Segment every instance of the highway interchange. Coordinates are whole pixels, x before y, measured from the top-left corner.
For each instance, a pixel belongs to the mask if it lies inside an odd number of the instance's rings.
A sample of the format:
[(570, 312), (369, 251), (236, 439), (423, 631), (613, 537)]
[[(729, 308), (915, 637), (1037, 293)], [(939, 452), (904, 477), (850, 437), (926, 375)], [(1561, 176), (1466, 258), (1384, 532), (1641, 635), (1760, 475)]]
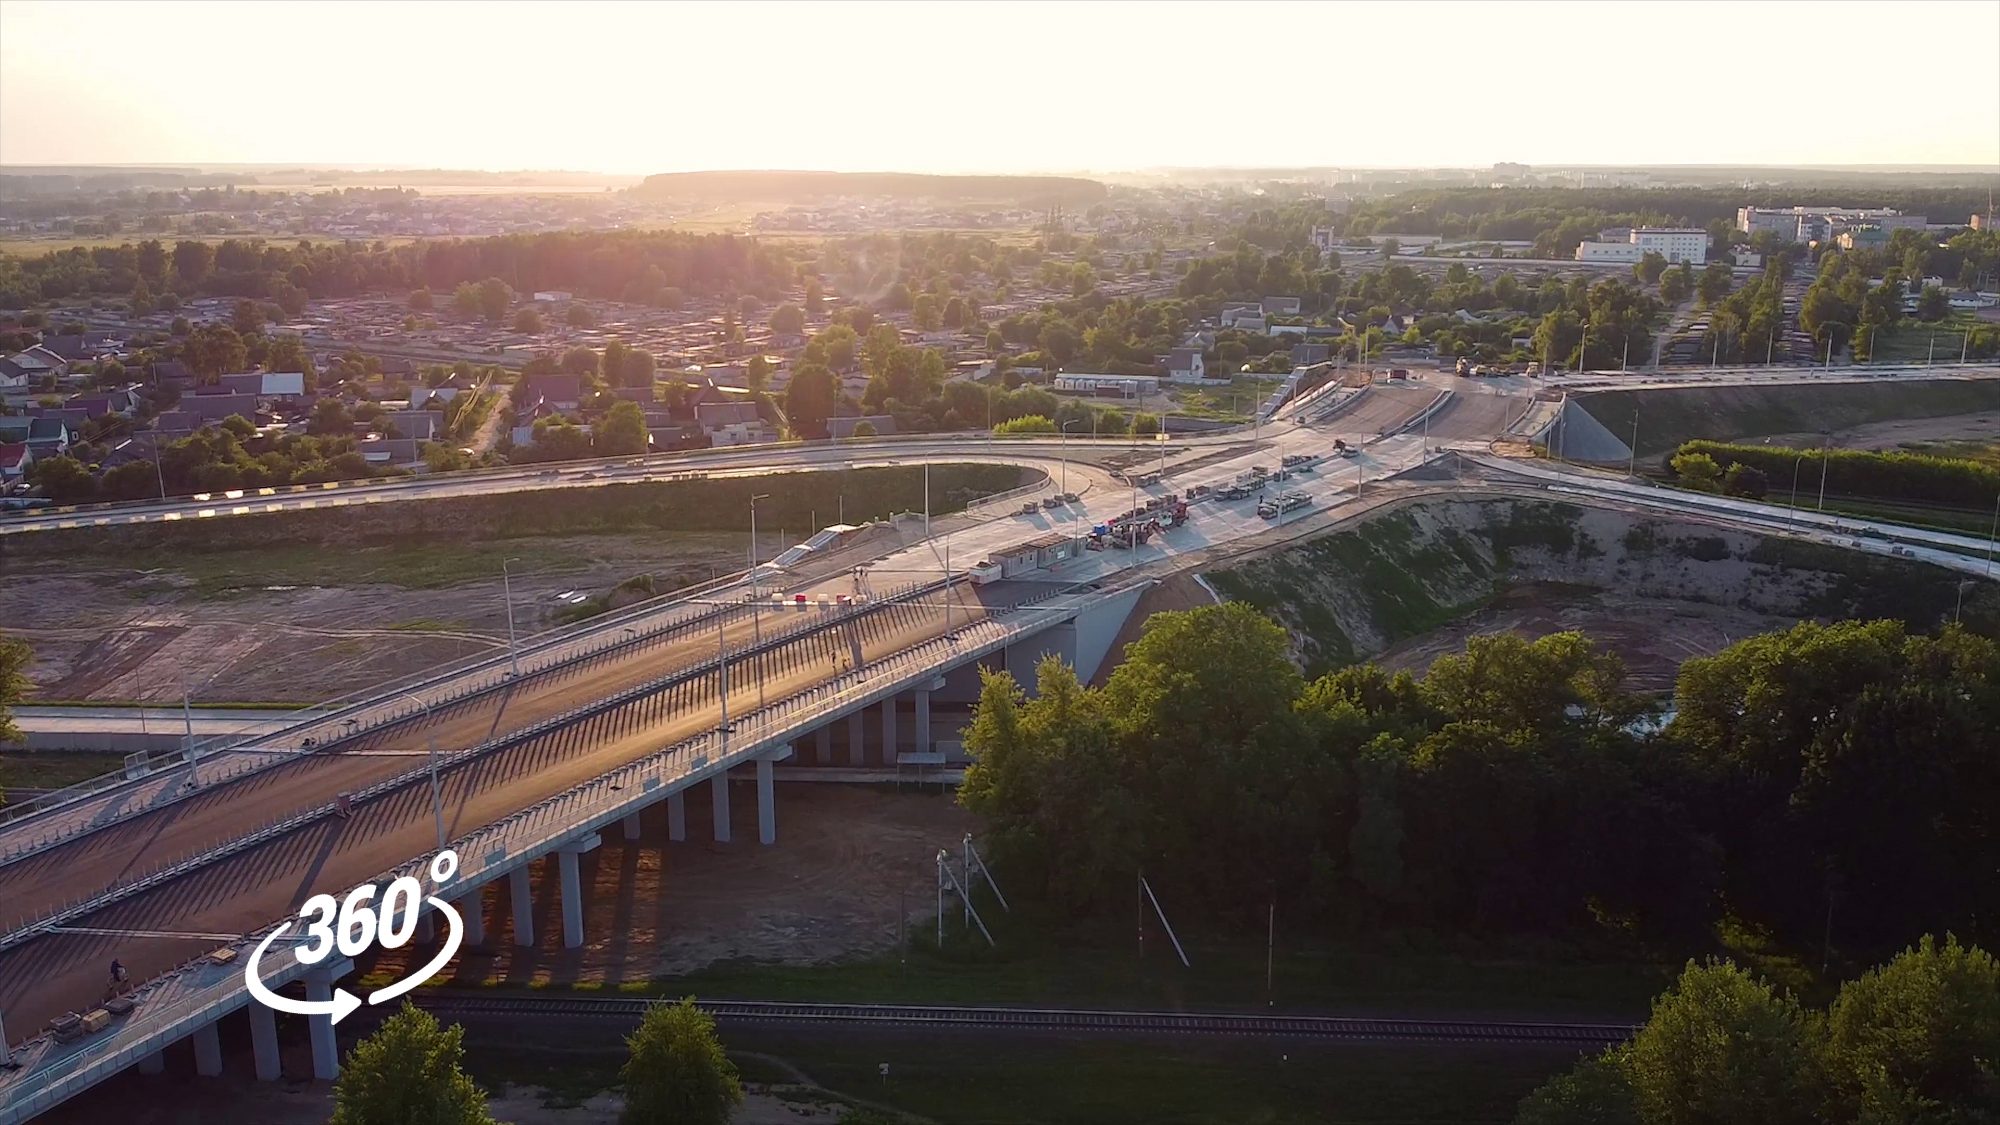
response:
[[(667, 599), (527, 645), (518, 676), (505, 656), (489, 657), (241, 748), (203, 756), (197, 785), (180, 765), (0, 824), (0, 1008), (17, 1043), (61, 1013), (96, 1003), (109, 959), (117, 956), (142, 981), (287, 916), (308, 894), (363, 883), (437, 845), (435, 811), (422, 766), (437, 747), (445, 834), (454, 839), (722, 721), (722, 671), (726, 666), (732, 718), (762, 701), (790, 698), (988, 615), (1005, 615), (1032, 583), (941, 584), (984, 556), (1054, 531), (1080, 535), (1148, 497), (1198, 484), (1223, 484), (1254, 465), (1275, 468), (1283, 454), (1329, 455), (1336, 436), (1363, 448), (1355, 459), (1329, 458), (1285, 484), (1313, 498), (1300, 526), (1324, 525), (1369, 487), (1447, 451), (1524, 487), (1690, 515), (1687, 495), (1487, 454), (1486, 445), (1527, 407), (1533, 387), (1444, 381), (1377, 388), (1251, 429), (1140, 446), (1146, 472), (1162, 449), (1168, 481), (1143, 488), (1072, 460), (1085, 441), (982, 442), (934, 438), (837, 446), (813, 445), (427, 478), (327, 491), (327, 497), (401, 499), (592, 485), (693, 472), (745, 474), (892, 464), (999, 461), (1071, 476), (1079, 503), (1022, 513), (998, 504), (867, 560), (868, 577), (858, 582), (844, 565), (831, 574), (763, 578), (753, 605), (746, 576), (687, 600)], [(1087, 552), (1044, 578), (1065, 585), (1104, 584), (1275, 533), (1249, 501), (1197, 504), (1193, 520), (1136, 550)], [(1716, 498), (1692, 515), (1835, 543), (1889, 550), (1979, 574), (1979, 543), (1967, 537), (1877, 527)], [(198, 518), (221, 506), (211, 497), (8, 519), (8, 535), (97, 522)], [(279, 494), (228, 499), (229, 509), (272, 510), (320, 498)], [(337, 794), (391, 784), (346, 820), (331, 814)], [(862, 596), (862, 609), (838, 607), (839, 596)], [(777, 602), (803, 594), (804, 608)]]

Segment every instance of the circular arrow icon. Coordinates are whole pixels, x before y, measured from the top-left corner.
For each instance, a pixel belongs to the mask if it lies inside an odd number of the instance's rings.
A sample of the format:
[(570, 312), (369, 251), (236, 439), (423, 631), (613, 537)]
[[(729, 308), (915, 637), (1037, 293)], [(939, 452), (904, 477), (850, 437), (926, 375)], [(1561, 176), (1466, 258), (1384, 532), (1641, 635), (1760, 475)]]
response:
[[(353, 889), (339, 903), (329, 894), (314, 895), (302, 905), (299, 916), (306, 940), (293, 953), (300, 965), (315, 965), (336, 950), (351, 958), (378, 944), (387, 950), (401, 947), (413, 937), (421, 908), (426, 904), (443, 914), (450, 932), (433, 959), (412, 975), (369, 994), (367, 1004), (379, 1004), (410, 991), (441, 971), (457, 952), (463, 940), (463, 919), (452, 905), (433, 895), (425, 896), (415, 877), (403, 876), (393, 880), (382, 897), (380, 913), (368, 904), (375, 899), (376, 887), (369, 883)], [(336, 1024), (363, 1005), (352, 993), (336, 987), (331, 998), (323, 1001), (296, 1000), (277, 994), (264, 985), (260, 969), (264, 953), (292, 926), (289, 920), (264, 937), (244, 966), (244, 981), (253, 998), (274, 1010), (303, 1015), (328, 1015)], [(458, 872), (458, 855), (448, 848), (434, 857), (429, 867), (433, 880), (442, 886)]]

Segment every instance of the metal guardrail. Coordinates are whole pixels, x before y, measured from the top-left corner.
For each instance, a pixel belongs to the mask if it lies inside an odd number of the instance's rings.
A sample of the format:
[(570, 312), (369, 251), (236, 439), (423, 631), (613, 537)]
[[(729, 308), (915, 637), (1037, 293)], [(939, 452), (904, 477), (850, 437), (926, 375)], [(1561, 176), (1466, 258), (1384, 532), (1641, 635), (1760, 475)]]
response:
[[(846, 1003), (824, 1003), (697, 999), (696, 1006), (719, 1019), (759, 1022), (858, 1024), (1114, 1034), (1152, 1033), (1456, 1042), (1550, 1043), (1604, 1045), (1623, 1042), (1638, 1030), (1637, 1025), (1613, 1023), (1448, 1020), (1417, 1017), (1358, 1017), (1248, 1013)], [(481, 993), (477, 995), (435, 989), (416, 992), (413, 1002), (432, 1012), (452, 1016), (545, 1016), (611, 1018), (635, 1022), (661, 999)]]
[[(1032, 615), (1033, 620), (987, 618), (964, 627), (954, 635), (930, 640), (738, 719), (730, 733), (706, 732), (629, 763), (451, 842), (462, 860), (451, 891), (436, 885), (422, 856), (365, 882), (379, 885), (402, 875), (414, 876), (429, 892), (449, 895), (498, 878), (569, 840), (606, 827), (629, 813), (768, 751), (769, 746), (797, 737), (851, 709), (868, 705), (935, 674), (939, 660), (972, 660), (1075, 613), (1081, 606), (1036, 609), (1046, 602), (1075, 593), (1074, 587), (1049, 590), (1007, 612)], [(76, 1093), (194, 1028), (233, 1010), (245, 1000), (240, 972), (228, 972), (220, 982), (195, 983), (202, 995), (157, 1011), (143, 1004), (117, 1027), (113, 1040), (66, 1054), (45, 1034), (23, 1045), (22, 1054), (42, 1061), (0, 1082), (8, 1101), (0, 1109), (0, 1125), (9, 1125)], [(142, 986), (140, 996), (160, 994), (210, 963), (203, 958)], [(229, 946), (240, 956), (285, 921), (260, 927)], [(1118, 590), (1094, 595), (1090, 600), (1117, 595)]]

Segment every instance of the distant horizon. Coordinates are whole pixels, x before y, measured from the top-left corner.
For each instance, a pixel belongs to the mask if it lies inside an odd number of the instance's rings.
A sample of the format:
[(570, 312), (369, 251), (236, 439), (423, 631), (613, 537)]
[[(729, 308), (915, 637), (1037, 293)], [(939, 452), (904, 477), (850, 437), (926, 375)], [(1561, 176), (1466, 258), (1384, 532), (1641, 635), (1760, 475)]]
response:
[[(1542, 167), (2000, 167), (2000, 52), (1957, 52), (1952, 44), (2000, 41), (2000, 4), (1940, 0), (1573, 4), (1534, 0), (1511, 3), (1167, 4), (1136, 11), (1120, 4), (957, 3), (916, 8), (880, 2), (719, 4), (513, 3), (470, 9), (460, 4), (225, 3), (10, 0), (0, 6), (0, 166), (222, 165), (394, 169), (591, 169), (607, 177), (731, 169), (907, 170), (930, 174), (1108, 174), (1192, 168), (1476, 169), (1507, 161)], [(1749, 66), (1696, 74), (1685, 65), (1734, 43), (1786, 43), (1811, 26), (1866, 26), (1871, 58), (1930, 59), (1920, 97), (1847, 99), (1803, 125), (1835, 79), (1786, 67)], [(395, 80), (292, 83), (260, 64), (302, 52)], [(76, 76), (74, 45), (99, 40), (107, 26), (146, 51), (134, 64)], [(1242, 74), (1234, 84), (1175, 80), (1180, 68), (1192, 75)], [(537, 82), (531, 66), (564, 67), (560, 81)], [(172, 60), (171, 77), (146, 59)]]
[(1885, 164), (1881, 163), (1743, 163), (1657, 162), (1617, 163), (1497, 161), (1484, 164), (1189, 164), (1087, 169), (1061, 168), (983, 169), (943, 172), (907, 167), (830, 168), (782, 166), (702, 167), (641, 173), (582, 168), (475, 167), (469, 166), (321, 161), (186, 161), (152, 161), (0, 162), (0, 173), (95, 170), (184, 172), (239, 171), (248, 173), (285, 171), (359, 173), (382, 172), (466, 173), (487, 176), (573, 176), (639, 180), (656, 175), (787, 173), (885, 174), (931, 176), (1054, 176), (1081, 177), (1158, 172), (1240, 172), (1274, 170), (1307, 172), (1380, 171), (1479, 171), (1503, 163), (1518, 163), (1533, 171), (1640, 171), (1663, 170), (1712, 171), (1757, 171), (2000, 174), (2000, 163)]

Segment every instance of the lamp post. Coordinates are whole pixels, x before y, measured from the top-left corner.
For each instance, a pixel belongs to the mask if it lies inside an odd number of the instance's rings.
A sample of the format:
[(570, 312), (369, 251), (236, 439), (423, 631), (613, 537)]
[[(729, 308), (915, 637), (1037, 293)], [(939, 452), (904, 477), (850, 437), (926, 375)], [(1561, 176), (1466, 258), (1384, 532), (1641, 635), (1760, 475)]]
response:
[(1802, 462), (1807, 453), (1802, 452), (1795, 458), (1794, 473), (1792, 481), (1790, 506), (1797, 509), (1797, 490), (1800, 470), (1802, 466)]
[(506, 607), (508, 627), (508, 649), (510, 661), (510, 677), (519, 678), (518, 652), (516, 645), (516, 636), (511, 595), (511, 582), (509, 568), (512, 562), (519, 561), (518, 557), (503, 558), (503, 593)]
[(750, 527), (750, 574), (752, 581), (753, 637), (756, 643), (761, 643), (760, 611), (761, 593), (759, 570), (757, 555), (756, 520), (756, 502), (768, 498), (770, 494), (753, 494), (749, 499)]
[[(1068, 495), (1067, 483), (1067, 455), (1066, 451), (1067, 435), (1070, 426), (1080, 423), (1081, 419), (1073, 419), (1062, 424), (1061, 429), (1062, 436), (1060, 440), (1061, 472), (1061, 486), (1059, 490), (1062, 494)], [(1095, 421), (1093, 417), (1093, 436), (1095, 433)]]
[(1635, 406), (1633, 417), (1632, 438), (1628, 463), (1628, 477), (1636, 477), (1636, 455), (1639, 414)]
[(1828, 448), (1830, 441), (1830, 430), (1822, 430), (1822, 447), (1820, 453), (1821, 466), (1822, 470), (1819, 492), (1817, 511), (1823, 513), (1824, 509), (1824, 502), (1827, 479), (1828, 455)]
[(1855, 327), (1850, 323), (1838, 321), (1827, 321), (1822, 323), (1822, 327), (1828, 329), (1826, 349), (1826, 356), (1824, 366), (1829, 372), (1831, 368), (1831, 358), (1834, 347), (1835, 336), (1831, 329), (1837, 326), (1842, 327), (1847, 327), (1852, 331)]
[[(428, 738), (428, 768), (438, 847), (440, 851), (444, 850), (448, 842), (442, 805), (436, 735), (433, 731)], [(402, 692), (402, 697), (416, 702), (423, 710), (425, 723), (428, 728), (432, 717), (432, 708), (429, 702), (410, 692)]]

